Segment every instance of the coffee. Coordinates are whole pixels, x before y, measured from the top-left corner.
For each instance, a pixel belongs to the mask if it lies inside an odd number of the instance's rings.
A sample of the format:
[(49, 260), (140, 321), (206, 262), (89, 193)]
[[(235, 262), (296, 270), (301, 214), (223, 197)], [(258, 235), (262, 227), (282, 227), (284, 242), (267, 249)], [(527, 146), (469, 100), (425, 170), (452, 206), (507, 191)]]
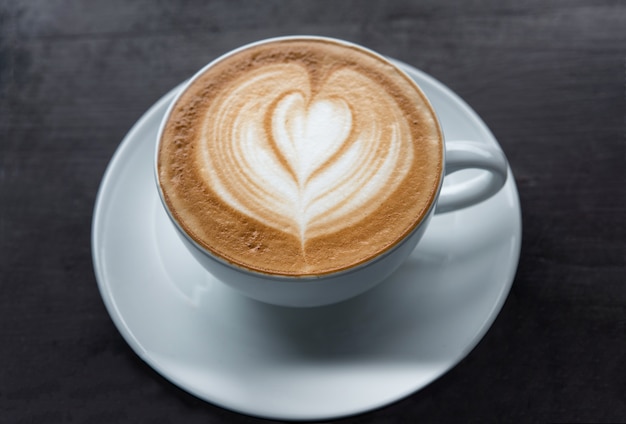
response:
[(276, 39), (241, 49), (216, 61), (195, 78), (175, 103), (162, 130), (157, 159), (158, 179), (165, 203), (179, 225), (195, 242), (226, 261), (262, 273), (296, 276), (319, 275), (347, 269), (371, 259), (392, 248), (419, 224), (431, 207), (441, 182), (443, 162), (443, 140), (435, 115), (426, 99), (410, 78), (379, 56), (356, 46), (326, 39)]

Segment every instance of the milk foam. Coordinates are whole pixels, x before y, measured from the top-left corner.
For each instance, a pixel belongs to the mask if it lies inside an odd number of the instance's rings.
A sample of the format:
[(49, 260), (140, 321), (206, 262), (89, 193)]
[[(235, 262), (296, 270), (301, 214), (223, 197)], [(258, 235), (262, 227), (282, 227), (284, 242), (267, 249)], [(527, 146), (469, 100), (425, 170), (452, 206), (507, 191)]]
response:
[(368, 261), (393, 248), (415, 229), (431, 209), (441, 183), (443, 167), (443, 140), (434, 112), (421, 92), (409, 78), (383, 58), (354, 46), (322, 39), (298, 38), (272, 41), (247, 47), (218, 60), (194, 78), (173, 105), (161, 133), (157, 161), (158, 178), (164, 202), (173, 218), (195, 242), (220, 259), (251, 270), (274, 275), (303, 276), (324, 274), (345, 270)]
[(313, 85), (308, 70), (300, 64), (290, 63), (264, 66), (235, 80), (215, 98), (203, 117), (196, 159), (201, 166), (203, 178), (222, 200), (238, 211), (271, 227), (298, 237), (303, 246), (308, 239), (332, 233), (353, 225), (380, 206), (405, 177), (414, 159), (411, 132), (402, 111), (386, 89), (369, 77), (349, 68), (334, 69), (317, 87)]

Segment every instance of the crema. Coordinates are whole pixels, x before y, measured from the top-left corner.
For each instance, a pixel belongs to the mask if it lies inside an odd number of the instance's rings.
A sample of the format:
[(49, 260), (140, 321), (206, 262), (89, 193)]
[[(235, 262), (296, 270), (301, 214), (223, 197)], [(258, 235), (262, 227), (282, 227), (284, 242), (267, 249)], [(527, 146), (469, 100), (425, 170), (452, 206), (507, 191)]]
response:
[(442, 178), (443, 140), (434, 112), (423, 94), (411, 79), (384, 58), (355, 45), (323, 39), (296, 39), (292, 38), (261, 43), (238, 50), (212, 63), (195, 78), (173, 105), (162, 132), (157, 157), (158, 180), (167, 206), (177, 223), (195, 242), (223, 260), (254, 271), (278, 275), (303, 276), (324, 274), (348, 269), (378, 256), (393, 247), (417, 226), (431, 208)]

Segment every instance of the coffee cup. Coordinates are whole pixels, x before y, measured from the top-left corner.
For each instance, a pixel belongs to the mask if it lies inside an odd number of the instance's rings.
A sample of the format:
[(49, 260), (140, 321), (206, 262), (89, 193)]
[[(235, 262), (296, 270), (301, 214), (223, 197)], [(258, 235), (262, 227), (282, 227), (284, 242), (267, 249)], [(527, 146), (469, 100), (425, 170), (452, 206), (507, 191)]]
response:
[[(400, 266), (416, 246), (434, 214), (450, 212), (486, 200), (500, 190), (507, 178), (507, 162), (500, 149), (471, 141), (445, 140), (435, 110), (416, 83), (388, 59), (362, 46), (328, 37), (292, 36), (259, 41), (233, 50), (208, 64), (185, 83), (166, 112), (158, 132), (155, 164), (156, 184), (164, 207), (184, 244), (199, 263), (223, 283), (249, 297), (270, 304), (297, 307), (321, 306), (349, 299), (374, 287)], [(486, 171), (482, 177), (460, 184), (442, 184), (445, 176), (457, 171), (474, 168)]]

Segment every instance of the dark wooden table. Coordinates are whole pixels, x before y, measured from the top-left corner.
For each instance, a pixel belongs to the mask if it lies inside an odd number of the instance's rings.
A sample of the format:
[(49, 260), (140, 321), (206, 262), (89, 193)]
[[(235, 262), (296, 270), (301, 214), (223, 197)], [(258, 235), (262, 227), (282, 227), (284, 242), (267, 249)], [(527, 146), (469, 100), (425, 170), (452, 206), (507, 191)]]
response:
[(428, 387), (392, 405), (342, 422), (465, 422), (626, 421), (626, 3), (618, 1), (413, 1), (197, 2), (0, 0), (0, 423), (262, 422), (203, 402), (170, 384), (141, 360), (122, 339), (103, 306), (93, 272), (90, 247), (91, 220), (96, 193), (108, 161), (130, 126), (162, 95), (219, 54), (250, 41), (285, 34), (321, 34), (351, 40), (423, 69), (456, 91), (479, 113), (500, 141), (515, 174), (522, 203), (523, 243), (518, 272), (508, 300), (487, 336), (458, 366)]

